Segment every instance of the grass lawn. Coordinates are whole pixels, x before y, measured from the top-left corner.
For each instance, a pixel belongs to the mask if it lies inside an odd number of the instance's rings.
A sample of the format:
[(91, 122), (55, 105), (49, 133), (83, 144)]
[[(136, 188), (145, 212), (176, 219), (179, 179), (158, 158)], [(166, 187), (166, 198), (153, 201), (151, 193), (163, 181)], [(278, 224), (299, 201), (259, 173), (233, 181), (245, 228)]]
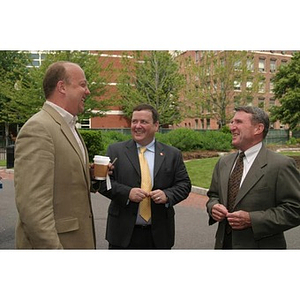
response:
[(278, 152), (281, 154), (291, 156), (300, 156), (300, 151), (299, 151), (295, 152), (297, 151), (291, 152), (293, 151), (287, 152), (281, 151), (283, 152)]
[(6, 160), (0, 160), (0, 167), (5, 167), (6, 165)]
[(194, 160), (192, 160), (185, 162), (186, 167), (192, 183), (192, 185), (204, 188), (209, 188), (211, 181), (213, 171), (214, 167), (217, 162), (219, 158), (220, 157), (215, 157), (211, 158), (206, 158)]
[[(192, 183), (192, 185), (204, 188), (209, 188), (211, 181), (213, 171), (214, 167), (217, 162), (219, 158), (220, 157), (216, 157), (212, 158), (208, 158), (202, 159), (192, 160), (185, 162), (186, 167)], [(300, 156), (300, 152), (280, 152), (280, 154), (294, 156)]]

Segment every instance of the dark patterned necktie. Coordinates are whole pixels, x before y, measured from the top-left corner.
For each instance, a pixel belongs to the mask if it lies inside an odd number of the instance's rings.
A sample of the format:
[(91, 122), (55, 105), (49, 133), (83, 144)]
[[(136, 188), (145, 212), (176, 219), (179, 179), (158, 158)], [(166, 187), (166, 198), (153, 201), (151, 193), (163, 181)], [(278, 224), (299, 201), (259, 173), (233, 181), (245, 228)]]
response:
[(244, 152), (240, 152), (240, 153), (237, 159), (236, 164), (230, 176), (228, 184), (228, 203), (227, 208), (229, 212), (232, 212), (235, 203), (236, 197), (240, 187), (240, 184), (243, 172), (244, 165), (243, 164), (243, 159), (245, 156)]

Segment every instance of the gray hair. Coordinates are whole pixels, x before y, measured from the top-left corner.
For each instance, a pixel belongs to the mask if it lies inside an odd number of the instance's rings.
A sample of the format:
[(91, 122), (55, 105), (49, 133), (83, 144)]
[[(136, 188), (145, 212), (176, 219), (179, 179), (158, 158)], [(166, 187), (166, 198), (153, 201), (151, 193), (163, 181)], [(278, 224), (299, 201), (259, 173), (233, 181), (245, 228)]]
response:
[(269, 128), (269, 118), (267, 113), (263, 110), (257, 107), (249, 106), (241, 106), (236, 108), (235, 107), (235, 111), (242, 111), (244, 112), (252, 115), (252, 120), (251, 118), (252, 124), (256, 124), (261, 123), (264, 125), (263, 136), (264, 139), (267, 135)]

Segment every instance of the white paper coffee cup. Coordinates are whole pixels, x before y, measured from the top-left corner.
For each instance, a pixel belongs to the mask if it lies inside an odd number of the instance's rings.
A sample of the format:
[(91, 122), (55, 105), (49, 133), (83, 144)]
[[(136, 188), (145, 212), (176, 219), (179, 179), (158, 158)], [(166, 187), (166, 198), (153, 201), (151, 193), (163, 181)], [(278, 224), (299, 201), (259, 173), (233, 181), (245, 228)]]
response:
[(106, 156), (95, 155), (93, 159), (94, 161), (94, 173), (95, 179), (100, 180), (105, 180), (108, 172), (108, 165), (110, 161), (110, 158)]

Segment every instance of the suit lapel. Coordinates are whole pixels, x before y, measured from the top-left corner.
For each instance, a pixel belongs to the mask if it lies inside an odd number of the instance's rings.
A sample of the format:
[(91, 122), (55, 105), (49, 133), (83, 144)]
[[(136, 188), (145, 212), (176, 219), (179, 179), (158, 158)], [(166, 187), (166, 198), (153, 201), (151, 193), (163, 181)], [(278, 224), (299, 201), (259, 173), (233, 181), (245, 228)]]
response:
[[(76, 127), (75, 128), (75, 129), (83, 146), (85, 158), (85, 163), (86, 161), (85, 168), (85, 172), (87, 176), (89, 173), (89, 161), (88, 152), (84, 141), (82, 137), (78, 131)], [(82, 159), (82, 154), (80, 149), (79, 148), (80, 152), (80, 156)], [(84, 160), (82, 160), (83, 165), (84, 164)], [(90, 178), (88, 175), (87, 178)], [(78, 144), (76, 140), (77, 146)]]
[(158, 142), (155, 142), (155, 152), (154, 169), (154, 180), (155, 182), (155, 178), (165, 158), (164, 148), (163, 145)]
[(127, 144), (126, 143), (125, 154), (126, 155), (131, 163), (138, 174), (140, 177), (141, 175), (139, 163), (139, 159), (138, 156), (136, 143), (132, 140), (129, 140)]
[(231, 171), (234, 163), (237, 157), (238, 153), (234, 153), (236, 154), (228, 155), (230, 156), (223, 158), (225, 159), (223, 168), (220, 171), (220, 178), (222, 178), (224, 183), (225, 184), (221, 184), (222, 194), (223, 196), (224, 194), (223, 201), (224, 199), (224, 204), (227, 208), (227, 204), (228, 200), (227, 201), (228, 193), (228, 183)]
[(237, 195), (236, 201), (235, 205), (240, 202), (249, 191), (260, 179), (265, 173), (264, 168), (267, 164), (267, 160), (266, 156), (267, 152), (266, 148), (263, 146), (254, 161), (244, 180), (240, 189)]
[[(80, 148), (70, 128), (69, 127), (58, 112), (53, 108), (46, 103), (45, 103), (43, 107), (43, 108), (60, 126), (62, 132), (69, 142), (74, 149), (77, 154), (78, 155), (86, 173), (87, 172), (86, 168)], [(84, 143), (83, 141), (84, 149), (86, 149)], [(82, 140), (80, 134), (79, 136), (82, 142)]]
[[(131, 140), (127, 143), (126, 147), (125, 154), (135, 169), (139, 176), (141, 175), (140, 171), (139, 160), (137, 152), (136, 143), (132, 140)], [(155, 177), (157, 174), (163, 162), (165, 157), (164, 148), (160, 143), (156, 142), (155, 145), (155, 150), (154, 171), (154, 180), (155, 182)]]

